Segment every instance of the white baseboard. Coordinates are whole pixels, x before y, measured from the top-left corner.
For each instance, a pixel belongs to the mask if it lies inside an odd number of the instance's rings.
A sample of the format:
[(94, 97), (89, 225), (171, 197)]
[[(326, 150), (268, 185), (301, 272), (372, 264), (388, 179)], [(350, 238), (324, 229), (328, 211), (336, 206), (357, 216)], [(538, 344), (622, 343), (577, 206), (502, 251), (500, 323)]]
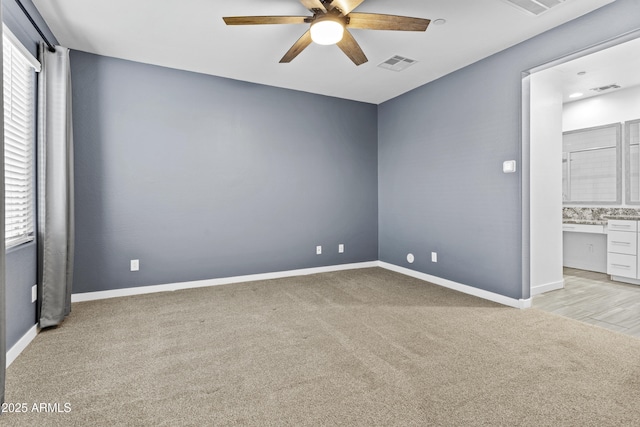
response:
[(505, 305), (517, 308), (530, 308), (532, 303), (531, 298), (518, 300), (498, 294), (412, 270), (381, 261), (366, 262), (302, 269), (268, 273), (186, 282), (119, 289), (114, 290), (72, 294), (72, 302), (80, 302), (128, 296), (213, 286), (245, 282), (273, 279), (329, 272), (364, 268), (380, 267), (435, 284)]
[(33, 327), (29, 329), (21, 339), (7, 351), (6, 356), (6, 367), (8, 368), (37, 335), (39, 331), (38, 325), (34, 325)]
[(72, 294), (72, 302), (80, 302), (144, 294), (213, 286), (223, 285), (235, 283), (265, 280), (322, 273), (347, 270), (376, 267), (378, 266), (378, 261), (336, 265), (277, 272), (213, 279), (157, 285), (102, 291)]
[(491, 292), (483, 290), (477, 288), (427, 274), (385, 262), (379, 261), (378, 265), (383, 268), (425, 281), (454, 290), (511, 307), (523, 309), (532, 307), (532, 299), (515, 299)]
[(556, 282), (552, 282), (545, 284), (533, 286), (531, 288), (531, 297), (538, 295), (542, 293), (560, 289), (564, 288), (564, 279)]

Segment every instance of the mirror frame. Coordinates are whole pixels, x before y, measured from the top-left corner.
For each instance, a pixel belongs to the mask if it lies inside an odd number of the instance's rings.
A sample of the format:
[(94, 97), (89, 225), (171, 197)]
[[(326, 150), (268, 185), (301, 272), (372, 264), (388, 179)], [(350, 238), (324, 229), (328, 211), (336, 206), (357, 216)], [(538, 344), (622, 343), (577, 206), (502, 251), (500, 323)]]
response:
[[(563, 132), (563, 136), (569, 134), (592, 130), (608, 128), (616, 128), (616, 141), (615, 145), (616, 149), (616, 200), (612, 201), (594, 201), (596, 200), (586, 201), (581, 200), (579, 201), (562, 201), (563, 206), (598, 205), (622, 205), (622, 138), (622, 123), (612, 123), (610, 124), (580, 129)], [(630, 156), (625, 155), (627, 163)]]
[(630, 129), (631, 125), (640, 123), (640, 119), (635, 119), (624, 122), (624, 133), (625, 137), (624, 146), (625, 162), (624, 166), (625, 172), (625, 203), (628, 205), (640, 205), (640, 199), (636, 201), (631, 200), (631, 191), (630, 160), (630, 156), (631, 134)]

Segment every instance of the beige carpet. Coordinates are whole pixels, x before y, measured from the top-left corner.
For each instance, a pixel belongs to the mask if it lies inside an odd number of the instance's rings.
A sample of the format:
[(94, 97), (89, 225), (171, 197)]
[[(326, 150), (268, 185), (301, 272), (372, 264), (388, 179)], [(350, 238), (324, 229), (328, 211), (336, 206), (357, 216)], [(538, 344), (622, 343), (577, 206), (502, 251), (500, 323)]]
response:
[[(403, 425), (605, 426), (640, 425), (640, 340), (533, 309), (521, 310), (509, 308), (376, 268), (73, 304), (72, 314), (61, 327), (41, 333), (7, 371), (7, 403), (27, 403), (28, 413), (3, 413), (0, 424), (15, 426), (64, 426), (293, 425)], [(49, 403), (53, 413), (32, 412), (33, 404)]]

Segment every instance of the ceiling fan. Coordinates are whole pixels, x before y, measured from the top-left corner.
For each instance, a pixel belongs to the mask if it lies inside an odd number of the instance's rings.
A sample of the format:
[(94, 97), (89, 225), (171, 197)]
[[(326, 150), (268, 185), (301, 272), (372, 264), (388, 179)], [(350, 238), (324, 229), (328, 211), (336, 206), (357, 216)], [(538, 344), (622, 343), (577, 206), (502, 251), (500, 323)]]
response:
[(313, 16), (255, 16), (223, 17), (224, 22), (228, 25), (292, 24), (310, 24), (310, 28), (294, 44), (279, 62), (288, 64), (313, 42), (326, 45), (336, 44), (357, 66), (369, 61), (348, 28), (379, 30), (416, 31), (426, 31), (431, 20), (427, 19), (384, 14), (361, 13), (351, 12), (365, 0), (300, 0), (303, 6), (313, 13)]

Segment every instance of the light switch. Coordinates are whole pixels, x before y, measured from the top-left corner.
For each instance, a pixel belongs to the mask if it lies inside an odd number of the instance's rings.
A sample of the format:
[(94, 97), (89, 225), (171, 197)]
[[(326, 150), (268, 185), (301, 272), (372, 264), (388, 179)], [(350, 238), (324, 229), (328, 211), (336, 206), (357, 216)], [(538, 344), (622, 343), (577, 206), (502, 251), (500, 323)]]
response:
[(512, 173), (516, 172), (516, 161), (514, 160), (503, 161), (503, 172), (506, 173)]

